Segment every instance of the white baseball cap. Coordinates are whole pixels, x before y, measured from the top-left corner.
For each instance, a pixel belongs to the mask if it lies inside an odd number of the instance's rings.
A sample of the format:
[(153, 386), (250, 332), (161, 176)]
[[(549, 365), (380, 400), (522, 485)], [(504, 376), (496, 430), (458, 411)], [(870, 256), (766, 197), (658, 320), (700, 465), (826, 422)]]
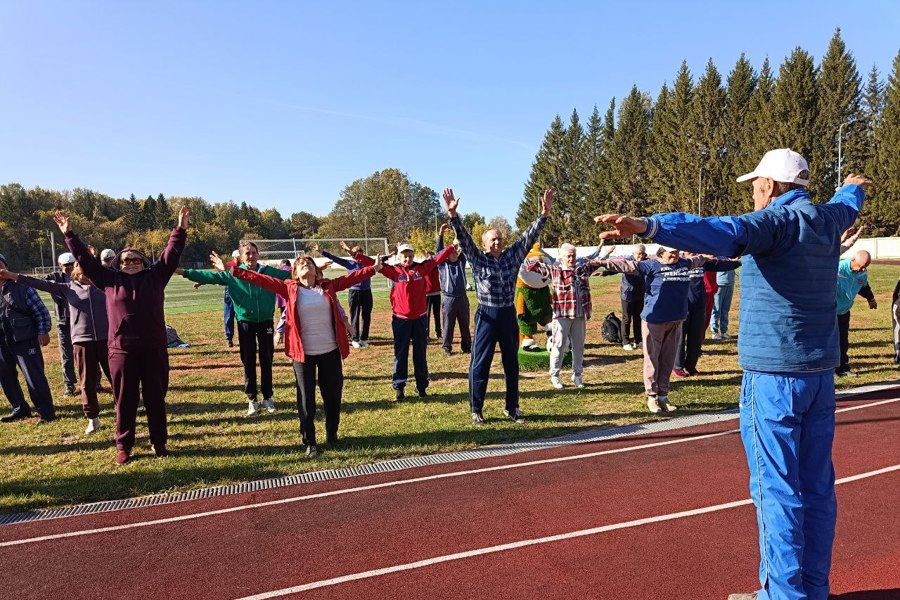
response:
[(753, 172), (738, 177), (736, 182), (742, 182), (761, 177), (769, 178), (777, 182), (786, 183), (794, 183), (804, 186), (808, 185), (810, 176), (808, 163), (802, 155), (792, 150), (784, 148), (768, 151)]
[(400, 253), (407, 251), (414, 252), (414, 251), (413, 247), (409, 244), (403, 243), (405, 244), (399, 244), (397, 248), (397, 252)]
[(107, 260), (115, 257), (116, 253), (113, 249), (107, 248), (102, 251), (100, 255), (101, 260)]
[(59, 255), (57, 262), (57, 264), (62, 265), (67, 265), (72, 264), (76, 262), (76, 260), (73, 254), (68, 252), (66, 252)]

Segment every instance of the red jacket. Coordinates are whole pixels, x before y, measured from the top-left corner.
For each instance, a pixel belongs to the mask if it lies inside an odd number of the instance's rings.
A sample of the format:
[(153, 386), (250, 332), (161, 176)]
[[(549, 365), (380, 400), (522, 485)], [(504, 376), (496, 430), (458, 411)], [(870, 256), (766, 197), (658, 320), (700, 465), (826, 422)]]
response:
[[(300, 326), (296, 318), (296, 306), (299, 284), (296, 279), (281, 280), (248, 269), (232, 268), (230, 272), (237, 278), (284, 296), (287, 300), (285, 332), (285, 354), (298, 363), (306, 362), (300, 334)], [(372, 266), (367, 266), (334, 279), (323, 279), (318, 282), (330, 304), (335, 338), (342, 358), (346, 359), (350, 353), (347, 333), (339, 312), (336, 293), (374, 275), (375, 271)]]
[[(428, 276), (433, 272), (437, 277), (437, 266), (446, 261), (450, 253), (455, 250), (455, 246), (449, 246), (432, 259), (428, 259), (420, 263), (415, 263), (410, 267), (404, 267), (400, 265), (387, 265), (381, 270), (381, 274), (393, 281), (394, 285), (390, 293), (393, 314), (399, 318), (409, 320), (421, 318), (427, 313), (426, 300), (426, 285)], [(353, 258), (361, 263), (369, 265), (374, 264), (374, 260), (358, 252)]]
[(441, 290), (440, 283), (439, 273), (438, 269), (433, 269), (428, 275), (426, 279), (426, 295), (436, 294), (440, 294)]

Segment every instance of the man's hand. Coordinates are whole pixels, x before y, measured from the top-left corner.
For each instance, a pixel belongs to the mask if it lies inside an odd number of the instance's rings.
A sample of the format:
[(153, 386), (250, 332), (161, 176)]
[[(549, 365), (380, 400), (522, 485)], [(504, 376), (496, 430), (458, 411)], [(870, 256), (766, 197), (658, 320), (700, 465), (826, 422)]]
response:
[(340, 248), (349, 254), (352, 254), (351, 248), (349, 246), (346, 242), (342, 240), (339, 245), (340, 245)]
[(333, 261), (329, 260), (328, 260), (318, 266), (323, 271), (329, 268), (333, 265)]
[(50, 342), (50, 338), (49, 334), (44, 334), (42, 335), (38, 335), (38, 340), (41, 347), (47, 346)]
[(870, 300), (868, 300), (868, 305), (871, 310), (873, 310), (877, 309), (877, 301), (874, 299)]
[(857, 185), (864, 188), (864, 190), (868, 190), (868, 188), (874, 186), (874, 182), (870, 179), (866, 177), (852, 173), (850, 173), (846, 178), (843, 185), (848, 185), (852, 184)]
[(594, 217), (596, 223), (606, 223), (612, 225), (615, 229), (602, 232), (599, 237), (603, 240), (629, 237), (633, 235), (641, 235), (645, 233), (648, 226), (645, 220), (618, 214), (606, 214)]
[(457, 210), (459, 199), (454, 197), (453, 189), (449, 188), (445, 188), (442, 194), (443, 200), (449, 216), (453, 218), (457, 216)]
[(55, 223), (58, 225), (60, 230), (64, 235), (72, 230), (71, 223), (70, 225), (69, 219), (62, 211), (56, 210), (53, 218)]
[(210, 260), (214, 268), (218, 271), (222, 272), (226, 271), (226, 268), (224, 262), (220, 256), (213, 250), (210, 255)]
[(17, 278), (17, 274), (10, 271), (6, 269), (0, 269), (0, 279), (10, 280), (14, 280)]
[(319, 243), (314, 242), (310, 244), (309, 245), (309, 249), (314, 252), (320, 252), (320, 248), (318, 244)]
[(181, 267), (177, 267), (174, 272), (175, 274), (179, 275), (183, 275), (184, 271), (185, 270)]
[(541, 200), (542, 214), (545, 217), (549, 217), (552, 206), (555, 198), (555, 194), (552, 188), (548, 188), (544, 193)]
[(449, 230), (449, 225), (446, 223), (442, 223), (439, 229), (439, 236), (444, 236), (445, 232)]
[(187, 231), (189, 223), (189, 216), (190, 210), (188, 206), (184, 205), (179, 208), (178, 223), (177, 228)]

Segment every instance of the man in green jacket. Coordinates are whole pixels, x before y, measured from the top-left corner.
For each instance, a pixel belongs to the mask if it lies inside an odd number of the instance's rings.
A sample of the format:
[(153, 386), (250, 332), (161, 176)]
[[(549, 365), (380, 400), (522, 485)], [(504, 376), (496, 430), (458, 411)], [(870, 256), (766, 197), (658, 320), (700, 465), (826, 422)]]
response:
[[(241, 280), (226, 272), (186, 269), (179, 271), (188, 280), (202, 284), (214, 284), (227, 286), (236, 314), (240, 355), (244, 370), (244, 389), (248, 402), (247, 416), (255, 415), (259, 409), (257, 397), (256, 358), (258, 353), (263, 404), (269, 413), (274, 412), (272, 369), (274, 350), (273, 336), (274, 332), (273, 316), (276, 302), (275, 294)], [(290, 277), (291, 272), (259, 264), (259, 254), (257, 246), (252, 241), (244, 241), (240, 244), (241, 268), (249, 269), (284, 280)]]

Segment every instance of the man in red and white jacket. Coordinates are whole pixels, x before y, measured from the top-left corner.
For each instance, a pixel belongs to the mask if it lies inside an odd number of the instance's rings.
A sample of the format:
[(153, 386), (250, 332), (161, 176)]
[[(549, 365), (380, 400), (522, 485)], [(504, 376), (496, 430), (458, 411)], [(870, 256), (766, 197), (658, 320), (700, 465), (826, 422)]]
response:
[[(392, 382), (397, 401), (403, 399), (405, 395), (404, 389), (407, 381), (409, 349), (411, 341), (413, 348), (413, 362), (417, 396), (425, 398), (429, 380), (426, 349), (427, 343), (427, 333), (426, 282), (429, 275), (455, 251), (455, 247), (450, 246), (435, 257), (419, 263), (414, 262), (414, 251), (411, 245), (403, 243), (399, 245), (397, 251), (397, 264), (393, 265), (382, 264), (380, 273), (394, 282), (390, 295), (392, 310), (392, 327), (394, 338), (394, 366)], [(358, 252), (353, 258), (365, 265), (374, 264), (374, 260)]]

